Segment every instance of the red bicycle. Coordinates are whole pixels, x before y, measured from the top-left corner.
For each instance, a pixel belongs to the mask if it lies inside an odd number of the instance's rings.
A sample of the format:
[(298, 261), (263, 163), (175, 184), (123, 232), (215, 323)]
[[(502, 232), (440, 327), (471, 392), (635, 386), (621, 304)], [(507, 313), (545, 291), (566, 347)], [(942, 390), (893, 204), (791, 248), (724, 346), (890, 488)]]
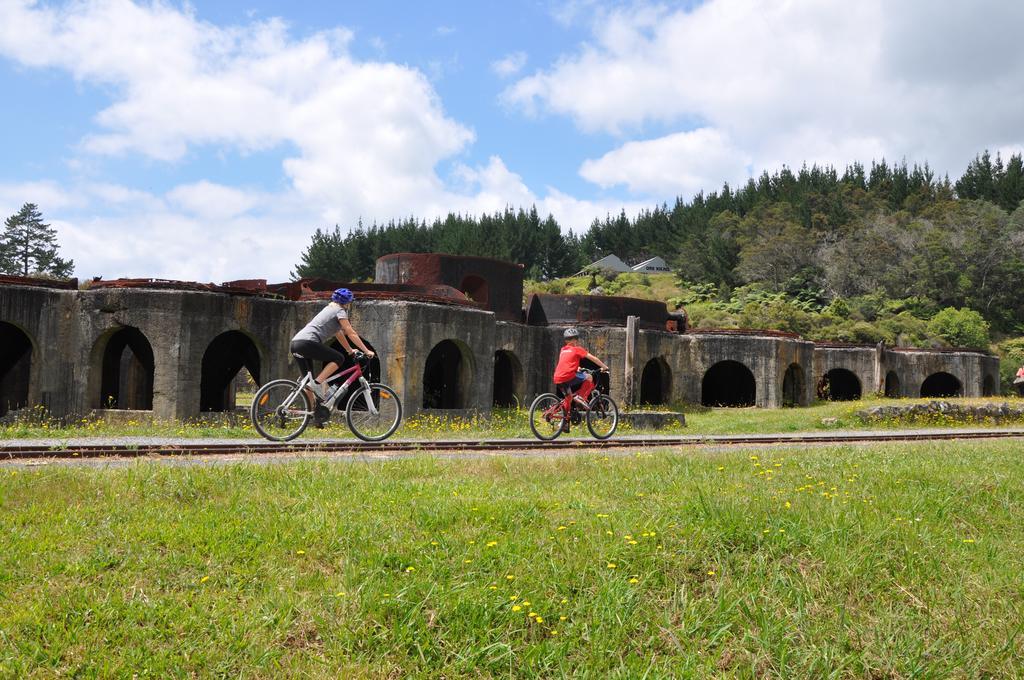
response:
[[(553, 393), (543, 393), (533, 401), (529, 413), (531, 430), (540, 440), (549, 441), (556, 439), (563, 431), (569, 431), (569, 424), (579, 424), (585, 416), (588, 430), (596, 439), (603, 440), (610, 438), (616, 430), (619, 416), (619, 410), (614, 400), (595, 387), (588, 402), (581, 404), (582, 400), (575, 392), (565, 397), (560, 397)], [(589, 369), (580, 369), (586, 372), (596, 377), (597, 371)]]

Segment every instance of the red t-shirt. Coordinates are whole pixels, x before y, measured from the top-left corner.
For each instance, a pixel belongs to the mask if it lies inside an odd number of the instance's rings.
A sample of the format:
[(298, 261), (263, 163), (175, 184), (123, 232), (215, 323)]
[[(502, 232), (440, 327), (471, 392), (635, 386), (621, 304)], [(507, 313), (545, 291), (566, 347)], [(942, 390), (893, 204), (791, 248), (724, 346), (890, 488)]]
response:
[(589, 352), (584, 348), (577, 346), (566, 345), (560, 350), (559, 359), (554, 374), (554, 380), (555, 384), (559, 384), (568, 382), (574, 379), (579, 369), (580, 360), (588, 355)]

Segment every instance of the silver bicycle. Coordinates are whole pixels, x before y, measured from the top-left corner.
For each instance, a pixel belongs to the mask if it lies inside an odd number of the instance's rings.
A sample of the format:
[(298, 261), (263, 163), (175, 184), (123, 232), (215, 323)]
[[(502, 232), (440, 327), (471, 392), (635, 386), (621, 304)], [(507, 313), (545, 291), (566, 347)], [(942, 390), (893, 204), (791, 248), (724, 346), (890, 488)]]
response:
[(379, 383), (370, 383), (363, 373), (369, 361), (365, 354), (356, 351), (354, 366), (334, 375), (325, 382), (331, 387), (322, 401), (310, 388), (315, 378), (309, 371), (297, 381), (280, 379), (268, 382), (257, 391), (250, 408), (250, 416), (255, 429), (264, 437), (273, 441), (288, 441), (300, 436), (316, 413), (329, 415), (336, 408), (344, 404), (346, 423), (355, 436), (364, 441), (375, 442), (385, 440), (397, 430), (402, 416), (402, 404), (396, 392), (389, 386)]

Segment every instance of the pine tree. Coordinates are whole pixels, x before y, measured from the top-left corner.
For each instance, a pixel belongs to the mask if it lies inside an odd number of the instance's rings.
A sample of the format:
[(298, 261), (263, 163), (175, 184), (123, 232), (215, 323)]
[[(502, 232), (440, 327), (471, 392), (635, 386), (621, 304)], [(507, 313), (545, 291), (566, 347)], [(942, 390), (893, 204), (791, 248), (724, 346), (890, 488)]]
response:
[(5, 229), (0, 239), (0, 272), (7, 274), (20, 276), (39, 275), (66, 278), (73, 273), (74, 265), (73, 260), (65, 260), (59, 257), (56, 231), (49, 225), (44, 223), (38, 207), (32, 203), (25, 203), (20, 210), (5, 221)]

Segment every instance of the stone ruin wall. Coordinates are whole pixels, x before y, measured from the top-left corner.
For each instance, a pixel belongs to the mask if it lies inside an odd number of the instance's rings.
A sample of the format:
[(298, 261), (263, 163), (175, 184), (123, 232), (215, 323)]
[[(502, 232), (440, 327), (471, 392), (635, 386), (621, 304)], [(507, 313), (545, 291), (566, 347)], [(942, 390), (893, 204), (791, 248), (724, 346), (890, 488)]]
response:
[[(680, 331), (680, 320), (644, 302), (615, 297), (589, 301), (587, 296), (539, 296), (524, 310), (511, 308), (511, 296), (522, 290), (521, 269), (507, 263), (492, 268), (484, 258), (469, 258), (460, 266), (389, 257), (393, 271), (401, 264), (415, 271), (444, 271), (473, 285), (479, 299), (467, 299), (451, 281), (403, 281), (396, 272), (383, 285), (365, 284), (353, 312), (353, 324), (381, 357), (373, 372), (397, 390), (409, 414), (424, 410), (488, 412), (493, 405), (527, 405), (537, 393), (553, 389), (550, 381), (565, 326), (579, 326), (584, 346), (611, 366), (609, 392), (622, 404), (685, 402), (770, 408), (811, 404), (816, 397), (846, 399), (879, 392), (902, 397), (998, 394), (998, 358), (980, 352), (899, 349), (814, 343), (789, 334), (766, 331)], [(331, 285), (280, 284), (298, 291), (296, 300), (272, 296), (273, 286), (204, 288), (167, 282), (60, 289), (40, 282), (0, 280), (0, 417), (13, 408), (42, 404), (55, 417), (77, 416), (105, 408), (144, 410), (161, 419), (188, 419), (207, 411), (233, 411), (235, 377), (245, 368), (257, 383), (280, 377), (295, 377), (297, 370), (287, 350), (291, 336), (322, 307)], [(626, 315), (638, 312), (636, 327), (627, 328)]]

